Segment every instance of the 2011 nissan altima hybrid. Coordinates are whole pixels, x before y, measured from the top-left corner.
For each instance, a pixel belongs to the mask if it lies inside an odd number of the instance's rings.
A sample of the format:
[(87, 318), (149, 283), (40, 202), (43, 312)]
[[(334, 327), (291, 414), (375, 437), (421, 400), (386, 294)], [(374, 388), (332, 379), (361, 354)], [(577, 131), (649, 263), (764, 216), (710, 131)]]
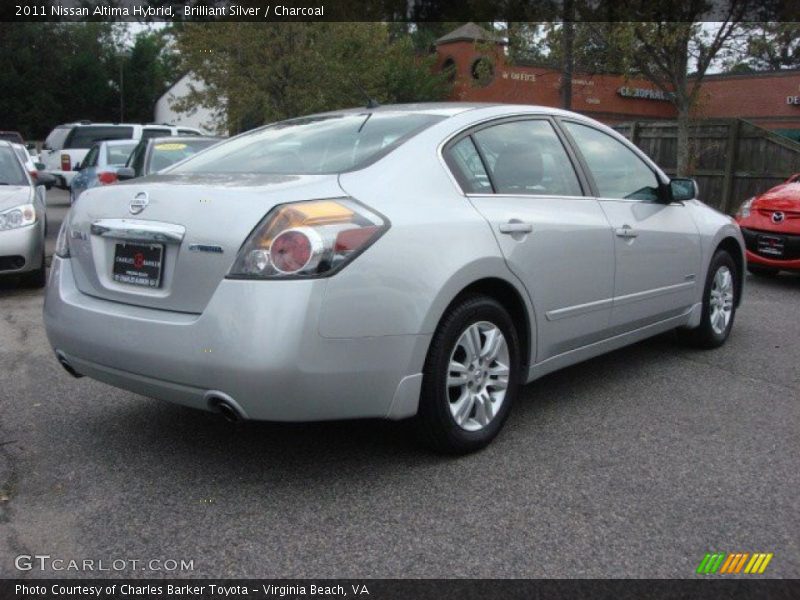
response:
[(49, 340), (65, 369), (150, 397), (223, 413), (227, 418), (284, 421), (414, 417), (423, 436), (438, 450), (460, 454), (486, 446), (502, 428), (521, 386), (557, 369), (671, 329), (696, 346), (717, 347), (729, 336), (742, 291), (744, 258), (742, 234), (733, 220), (699, 202), (693, 180), (669, 178), (638, 149), (608, 127), (574, 113), (536, 106), (453, 104), (419, 104), (339, 111), (287, 120), (233, 137), (156, 175), (85, 192), (60, 230), (43, 311)]

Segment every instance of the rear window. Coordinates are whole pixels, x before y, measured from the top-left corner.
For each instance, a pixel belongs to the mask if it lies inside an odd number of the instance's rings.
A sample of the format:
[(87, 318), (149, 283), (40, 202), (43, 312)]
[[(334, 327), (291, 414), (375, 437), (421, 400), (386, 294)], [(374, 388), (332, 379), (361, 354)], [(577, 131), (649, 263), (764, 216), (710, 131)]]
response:
[(181, 173), (211, 172), (224, 173), (293, 174), (329, 174), (359, 169), (387, 154), (414, 135), (446, 117), (419, 113), (366, 112), (361, 114), (324, 115), (290, 120), (259, 129), (224, 142), (176, 167), (172, 172)]
[(25, 173), (18, 159), (13, 150), (9, 147), (0, 147), (0, 186), (8, 185), (21, 186), (26, 186), (30, 185)]
[(99, 141), (115, 139), (130, 139), (133, 135), (133, 127), (125, 126), (76, 126), (64, 142), (63, 148), (68, 149), (78, 149), (89, 148), (95, 143)]
[(70, 126), (55, 127), (47, 137), (44, 143), (45, 149), (58, 150), (62, 149), (65, 141), (72, 129), (73, 128)]
[(137, 142), (133, 141), (128, 144), (106, 144), (106, 163), (110, 165), (125, 165), (130, 155), (137, 144)]
[(163, 141), (154, 143), (150, 156), (148, 172), (155, 172), (161, 170), (195, 154), (201, 150), (217, 143), (219, 140), (200, 139), (195, 140)]
[(194, 135), (198, 136), (202, 135), (197, 131), (188, 129), (179, 129), (177, 130), (179, 135)]
[(18, 132), (10, 131), (2, 131), (0, 134), (0, 140), (3, 140), (23, 144), (23, 139)]
[(142, 132), (142, 139), (146, 140), (157, 137), (172, 136), (172, 131), (167, 128), (144, 128)]

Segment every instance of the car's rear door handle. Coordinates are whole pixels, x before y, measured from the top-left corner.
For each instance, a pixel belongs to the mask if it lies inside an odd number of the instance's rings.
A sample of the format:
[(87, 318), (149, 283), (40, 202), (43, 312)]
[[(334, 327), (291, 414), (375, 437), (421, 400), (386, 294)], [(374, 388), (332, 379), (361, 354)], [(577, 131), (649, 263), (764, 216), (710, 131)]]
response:
[(507, 223), (500, 224), (498, 228), (501, 233), (505, 234), (528, 233), (532, 232), (532, 224), (519, 221), (516, 220), (512, 220)]
[(617, 228), (615, 230), (616, 237), (620, 237), (626, 239), (636, 238), (638, 236), (638, 232), (632, 228), (628, 225), (624, 225), (623, 227)]

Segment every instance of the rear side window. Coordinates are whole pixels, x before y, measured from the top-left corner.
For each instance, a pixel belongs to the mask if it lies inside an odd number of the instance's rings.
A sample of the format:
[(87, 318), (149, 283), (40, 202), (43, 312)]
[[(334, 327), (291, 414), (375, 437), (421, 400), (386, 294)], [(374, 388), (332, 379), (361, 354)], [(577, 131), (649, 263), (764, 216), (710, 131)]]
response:
[(465, 193), (492, 193), (492, 187), (487, 173), (471, 137), (465, 137), (446, 150), (445, 159), (460, 186)]
[(99, 141), (117, 139), (130, 139), (133, 135), (133, 128), (126, 126), (76, 126), (64, 142), (64, 149), (74, 149), (89, 148), (95, 143)]
[(142, 131), (142, 135), (141, 139), (145, 140), (157, 137), (163, 137), (172, 135), (172, 130), (165, 128), (144, 128)]
[(582, 192), (579, 181), (568, 155), (550, 122), (545, 120), (525, 120), (503, 123), (480, 130), (473, 135), (485, 161), (495, 192), (501, 194), (547, 195), (560, 196), (581, 196)]
[(81, 166), (85, 168), (92, 167), (96, 166), (99, 153), (99, 146), (95, 145), (89, 151), (81, 164)]
[(657, 177), (647, 164), (632, 151), (619, 141), (605, 133), (591, 127), (572, 122), (564, 122), (565, 126), (574, 139), (579, 151), (583, 156), (594, 179), (600, 197), (652, 201), (659, 201), (659, 186)]
[(147, 146), (147, 142), (143, 141), (138, 143), (126, 162), (126, 166), (132, 168), (137, 176), (143, 175), (144, 157)]
[(120, 144), (118, 143), (106, 145), (106, 163), (110, 165), (125, 165), (134, 148), (135, 148), (137, 143), (133, 142), (129, 144)]
[(63, 148), (65, 141), (72, 129), (69, 125), (64, 127), (57, 127), (53, 129), (44, 142), (44, 149), (59, 150)]

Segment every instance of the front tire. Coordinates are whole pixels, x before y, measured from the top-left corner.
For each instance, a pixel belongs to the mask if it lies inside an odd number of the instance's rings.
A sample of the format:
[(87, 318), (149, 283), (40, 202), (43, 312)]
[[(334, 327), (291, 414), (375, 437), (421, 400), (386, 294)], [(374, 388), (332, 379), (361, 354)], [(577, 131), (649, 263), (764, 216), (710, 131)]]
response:
[(38, 289), (45, 287), (46, 283), (47, 269), (44, 249), (43, 248), (41, 258), (41, 264), (40, 268), (25, 274), (24, 279), (26, 285), (31, 288)]
[(451, 454), (465, 454), (479, 450), (491, 442), (503, 426), (518, 393), (521, 376), (520, 352), (517, 332), (508, 311), (493, 298), (482, 295), (470, 295), (459, 302), (446, 313), (434, 334), (425, 364), (419, 410), (416, 418), (418, 430), (424, 441), (436, 451)]
[(716, 348), (724, 344), (728, 337), (732, 328), (736, 311), (737, 295), (739, 289), (738, 274), (735, 263), (729, 253), (720, 249), (713, 257), (710, 264), (703, 293), (702, 315), (700, 325), (693, 329), (685, 329), (679, 330), (680, 337), (687, 343), (696, 347), (709, 349)]

